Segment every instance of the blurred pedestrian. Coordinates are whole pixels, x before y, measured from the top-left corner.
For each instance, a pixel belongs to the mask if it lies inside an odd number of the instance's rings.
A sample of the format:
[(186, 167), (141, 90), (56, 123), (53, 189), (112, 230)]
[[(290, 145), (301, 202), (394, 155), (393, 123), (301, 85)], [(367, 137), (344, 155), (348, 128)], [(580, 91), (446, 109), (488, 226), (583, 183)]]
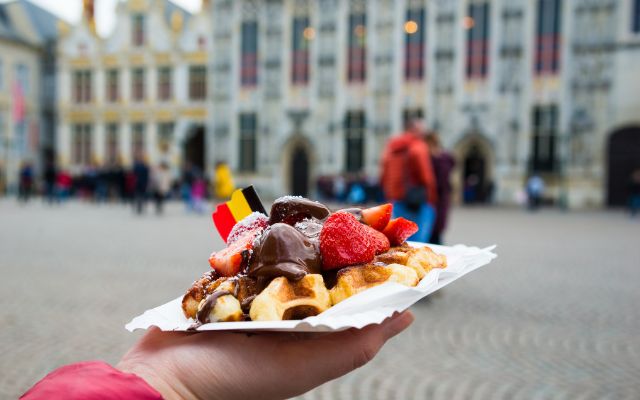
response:
[(194, 178), (194, 167), (188, 160), (183, 163), (181, 176), (180, 183), (180, 191), (182, 199), (185, 205), (186, 210), (190, 211), (192, 204), (192, 186)]
[(634, 217), (640, 210), (640, 167), (632, 173), (629, 184), (629, 205), (631, 216)]
[(52, 204), (58, 201), (56, 190), (57, 173), (56, 167), (53, 161), (49, 160), (46, 164), (44, 171), (43, 177), (44, 185), (44, 198), (47, 203)]
[(137, 214), (143, 214), (147, 198), (147, 194), (149, 183), (149, 168), (142, 154), (137, 155), (133, 165), (134, 187), (134, 206)]
[(193, 181), (191, 186), (190, 201), (190, 210), (199, 214), (204, 212), (205, 208), (205, 204), (204, 200), (206, 195), (207, 185), (203, 175), (198, 169), (194, 173)]
[(69, 197), (71, 193), (73, 180), (69, 172), (64, 169), (60, 169), (57, 174), (56, 181), (56, 196), (59, 201), (65, 201)]
[(391, 138), (385, 147), (382, 158), (381, 181), (386, 198), (394, 203), (394, 217), (402, 217), (414, 221), (418, 226), (420, 230), (409, 239), (426, 243), (430, 238), (435, 218), (435, 207), (438, 198), (436, 181), (430, 156), (429, 147), (423, 138), (426, 134), (424, 120), (414, 119), (407, 124), (407, 130), (400, 135)]
[(232, 176), (231, 171), (227, 163), (219, 160), (216, 164), (214, 175), (215, 197), (219, 200), (227, 200), (231, 195), (235, 188)]
[(152, 191), (155, 204), (156, 214), (160, 215), (163, 211), (163, 204), (169, 193), (171, 188), (171, 175), (169, 167), (166, 162), (161, 162), (158, 167), (153, 170), (152, 177)]
[(18, 199), (20, 202), (27, 203), (31, 196), (33, 188), (33, 183), (34, 173), (32, 165), (29, 161), (23, 161), (19, 173), (19, 186)]
[(434, 172), (436, 179), (437, 191), (438, 197), (435, 205), (436, 211), (436, 216), (432, 234), (430, 239), (430, 243), (439, 244), (443, 244), (443, 233), (446, 228), (451, 202), (451, 195), (452, 189), (450, 181), (450, 176), (455, 164), (454, 157), (442, 147), (439, 135), (435, 132), (431, 132), (426, 137), (430, 152)]
[(534, 211), (538, 209), (541, 205), (545, 187), (544, 181), (539, 175), (534, 173), (528, 180), (526, 185), (527, 189), (528, 203), (529, 210)]

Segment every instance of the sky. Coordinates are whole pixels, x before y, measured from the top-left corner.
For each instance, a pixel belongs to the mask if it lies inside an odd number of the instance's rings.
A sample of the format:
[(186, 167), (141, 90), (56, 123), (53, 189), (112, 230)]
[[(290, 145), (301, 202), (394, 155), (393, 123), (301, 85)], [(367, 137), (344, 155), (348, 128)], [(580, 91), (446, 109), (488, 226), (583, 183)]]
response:
[[(33, 3), (49, 11), (67, 21), (73, 23), (77, 23), (80, 19), (82, 11), (82, 0), (28, 0)], [(105, 36), (109, 34), (113, 28), (115, 20), (115, 6), (119, 0), (95, 0), (95, 8), (96, 27), (98, 32), (101, 36)], [(201, 5), (201, 0), (171, 0), (175, 3), (181, 6), (191, 12), (195, 12), (199, 10)], [(1, 4), (13, 0), (0, 0)]]

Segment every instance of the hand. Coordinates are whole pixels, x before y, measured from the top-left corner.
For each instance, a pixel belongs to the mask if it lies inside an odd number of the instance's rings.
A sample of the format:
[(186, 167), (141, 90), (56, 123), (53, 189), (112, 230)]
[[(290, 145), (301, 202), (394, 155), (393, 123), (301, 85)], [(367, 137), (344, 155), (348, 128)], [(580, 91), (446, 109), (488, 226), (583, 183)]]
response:
[(259, 333), (254, 335), (226, 332), (205, 332), (199, 333), (161, 332), (157, 327), (149, 331), (123, 358), (116, 367), (123, 371), (133, 373), (144, 379), (167, 399), (271, 399), (286, 398), (301, 394), (364, 365), (372, 359), (386, 341), (406, 329), (413, 322), (413, 315), (407, 311), (385, 320), (382, 324), (326, 334)]

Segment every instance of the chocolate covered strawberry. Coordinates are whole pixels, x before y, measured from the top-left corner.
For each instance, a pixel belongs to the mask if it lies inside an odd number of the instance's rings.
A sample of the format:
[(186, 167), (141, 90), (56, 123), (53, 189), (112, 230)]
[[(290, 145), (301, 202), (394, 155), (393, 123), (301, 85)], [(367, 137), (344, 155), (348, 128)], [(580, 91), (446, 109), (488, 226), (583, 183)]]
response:
[(353, 215), (345, 212), (336, 212), (327, 218), (321, 231), (319, 241), (322, 260), (322, 266), (325, 270), (338, 268), (346, 266), (364, 263), (372, 261), (375, 255), (376, 248), (372, 240), (372, 236), (365, 225), (361, 224)]
[(237, 275), (247, 264), (251, 255), (251, 251), (253, 248), (253, 244), (257, 236), (261, 234), (265, 228), (257, 227), (239, 235), (231, 242), (229, 242), (227, 247), (220, 251), (212, 253), (209, 258), (210, 265), (219, 275), (228, 277)]
[(391, 220), (385, 228), (382, 233), (389, 239), (391, 246), (395, 246), (399, 245), (403, 243), (411, 236), (418, 231), (418, 226), (413, 222), (402, 217)]

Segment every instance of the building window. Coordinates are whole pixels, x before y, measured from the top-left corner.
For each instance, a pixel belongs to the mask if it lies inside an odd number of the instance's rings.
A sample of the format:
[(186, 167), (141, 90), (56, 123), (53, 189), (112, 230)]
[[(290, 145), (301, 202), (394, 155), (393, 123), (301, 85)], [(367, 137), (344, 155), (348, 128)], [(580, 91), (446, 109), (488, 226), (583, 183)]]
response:
[(304, 85), (308, 83), (309, 77), (309, 48), (310, 40), (313, 38), (314, 32), (309, 23), (309, 17), (297, 17), (293, 19), (292, 40), (292, 83)]
[(116, 165), (119, 161), (119, 133), (118, 124), (114, 123), (109, 123), (106, 127), (106, 149), (105, 160), (108, 165)]
[(632, 32), (635, 33), (640, 33), (640, 0), (633, 0), (632, 20)]
[(172, 97), (172, 71), (171, 67), (161, 67), (158, 71), (158, 96), (161, 101), (169, 101)]
[(468, 5), (468, 15), (463, 21), (464, 26), (467, 31), (467, 46), (466, 75), (468, 79), (481, 79), (486, 78), (488, 72), (489, 42), (490, 7), (488, 2), (475, 2)]
[(405, 109), (402, 114), (403, 126), (403, 127), (406, 131), (410, 122), (417, 119), (423, 119), (424, 117), (423, 110), (419, 108), (415, 109)]
[(29, 66), (23, 64), (16, 64), (16, 79), (21, 89), (23, 94), (29, 94), (30, 92)]
[(347, 67), (347, 77), (349, 82), (364, 82), (366, 79), (366, 14), (363, 13), (349, 14), (349, 21)]
[(117, 69), (112, 69), (107, 71), (107, 96), (109, 102), (115, 102), (119, 100), (119, 73)]
[(142, 68), (135, 68), (132, 72), (132, 92), (134, 101), (143, 101), (145, 98), (145, 70)]
[(89, 165), (92, 160), (92, 128), (90, 124), (74, 124), (72, 132), (72, 162), (77, 165)]
[(132, 42), (134, 46), (143, 46), (145, 43), (145, 20), (144, 15), (137, 14), (132, 17)]
[(132, 141), (132, 147), (131, 145), (133, 159), (135, 159), (139, 156), (144, 156), (146, 152), (145, 151), (145, 132), (146, 128), (144, 123), (134, 123), (132, 126), (132, 133), (131, 137)]
[(558, 72), (560, 56), (560, 41), (561, 19), (561, 0), (538, 0), (537, 5), (536, 47), (535, 48), (535, 70), (537, 74), (554, 73)]
[(163, 122), (158, 125), (158, 144), (162, 152), (167, 152), (173, 140), (174, 130), (174, 122)]
[(532, 148), (531, 169), (535, 172), (550, 172), (554, 171), (556, 160), (555, 154), (557, 127), (558, 123), (558, 110), (556, 105), (550, 105), (548, 106), (535, 106), (533, 112), (533, 127)]
[(256, 21), (246, 21), (242, 23), (241, 48), (241, 86), (253, 86), (257, 85), (258, 81), (258, 25)]
[(405, 78), (408, 80), (419, 80), (423, 78), (424, 74), (424, 64), (426, 27), (424, 23), (425, 19), (425, 11), (423, 7), (416, 9), (408, 9), (406, 21), (404, 25), (405, 33)]
[(205, 66), (191, 66), (189, 69), (189, 96), (190, 100), (202, 100), (206, 99), (207, 87), (206, 73), (207, 73)]
[(346, 172), (360, 172), (364, 165), (364, 143), (365, 121), (365, 115), (363, 111), (347, 112), (345, 124), (345, 168)]
[(257, 118), (255, 113), (245, 113), (240, 114), (239, 121), (240, 140), (239, 145), (239, 170), (243, 172), (256, 172), (256, 150)]
[(77, 70), (73, 72), (73, 98), (76, 103), (87, 103), (91, 102), (92, 96), (92, 83), (91, 81), (92, 75), (90, 70)]

